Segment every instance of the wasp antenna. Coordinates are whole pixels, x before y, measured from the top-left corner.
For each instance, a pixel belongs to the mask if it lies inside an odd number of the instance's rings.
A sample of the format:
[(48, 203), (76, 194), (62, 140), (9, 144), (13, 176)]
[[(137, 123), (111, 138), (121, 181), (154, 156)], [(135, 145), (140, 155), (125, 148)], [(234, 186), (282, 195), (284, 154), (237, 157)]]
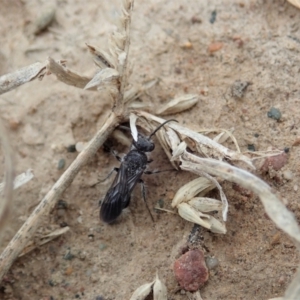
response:
[(163, 123), (156, 128), (150, 135), (148, 139), (149, 139), (160, 129), (167, 123), (172, 121), (177, 122), (178, 122), (178, 121), (174, 119), (169, 119), (171, 120), (168, 120)]

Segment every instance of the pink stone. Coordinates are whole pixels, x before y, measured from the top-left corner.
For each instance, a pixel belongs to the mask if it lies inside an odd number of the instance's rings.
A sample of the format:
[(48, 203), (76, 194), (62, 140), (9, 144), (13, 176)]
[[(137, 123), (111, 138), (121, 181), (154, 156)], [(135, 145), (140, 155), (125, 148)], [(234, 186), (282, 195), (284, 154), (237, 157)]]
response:
[(276, 171), (280, 170), (287, 162), (288, 158), (288, 156), (284, 151), (283, 153), (273, 156), (266, 158), (261, 168), (262, 171), (265, 172), (269, 171), (269, 169), (272, 169)]
[(191, 250), (182, 255), (180, 258), (175, 261), (174, 266), (174, 270), (175, 276), (180, 286), (184, 289), (188, 291), (197, 291), (207, 281), (209, 276), (205, 261), (203, 252), (197, 249)]

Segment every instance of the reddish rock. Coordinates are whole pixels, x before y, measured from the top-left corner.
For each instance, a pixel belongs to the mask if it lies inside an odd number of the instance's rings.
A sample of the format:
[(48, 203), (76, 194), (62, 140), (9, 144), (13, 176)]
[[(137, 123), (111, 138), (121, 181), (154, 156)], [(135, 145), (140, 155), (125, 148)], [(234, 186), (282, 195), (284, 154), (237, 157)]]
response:
[(281, 152), (283, 153), (277, 155), (266, 158), (261, 168), (262, 171), (265, 172), (270, 171), (268, 170), (272, 169), (276, 171), (280, 170), (286, 164), (288, 159), (288, 155), (284, 152)]
[(215, 43), (211, 43), (208, 47), (208, 52), (211, 53), (221, 50), (223, 47), (223, 43), (219, 42), (213, 42)]
[(191, 250), (182, 255), (180, 258), (175, 261), (174, 266), (174, 271), (176, 279), (181, 287), (182, 288), (188, 291), (197, 291), (207, 281), (209, 276), (207, 267), (205, 261), (203, 252), (197, 249)]

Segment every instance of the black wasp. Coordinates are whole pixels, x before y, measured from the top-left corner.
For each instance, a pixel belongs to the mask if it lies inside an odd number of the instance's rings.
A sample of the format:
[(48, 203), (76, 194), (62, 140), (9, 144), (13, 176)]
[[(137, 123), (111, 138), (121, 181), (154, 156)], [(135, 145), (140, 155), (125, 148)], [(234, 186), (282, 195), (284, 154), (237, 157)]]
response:
[[(159, 126), (147, 137), (139, 133), (136, 141), (134, 140), (129, 152), (121, 161), (121, 165), (119, 169), (114, 169), (118, 172), (102, 203), (100, 211), (100, 219), (107, 223), (111, 223), (121, 214), (122, 210), (128, 206), (130, 202), (130, 196), (134, 188), (138, 182), (142, 182), (141, 177), (143, 173), (149, 174), (152, 172), (144, 172), (149, 162), (147, 157), (146, 152), (152, 152), (155, 147), (154, 142), (150, 139), (158, 130), (168, 122), (177, 120), (168, 120)], [(142, 193), (145, 202), (145, 190), (142, 184)], [(148, 205), (147, 208), (149, 210)], [(151, 212), (150, 214), (152, 218)]]

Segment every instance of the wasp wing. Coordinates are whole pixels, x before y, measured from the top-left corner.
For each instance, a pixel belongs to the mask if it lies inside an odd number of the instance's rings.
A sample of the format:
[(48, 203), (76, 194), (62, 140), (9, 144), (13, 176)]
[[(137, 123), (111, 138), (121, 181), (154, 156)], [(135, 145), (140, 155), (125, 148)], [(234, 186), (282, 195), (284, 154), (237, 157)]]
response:
[(126, 169), (122, 163), (121, 166), (114, 180), (103, 201), (101, 206), (100, 213), (100, 219), (106, 223), (110, 223), (116, 219), (121, 213), (124, 207), (124, 201), (128, 200), (130, 196), (128, 192), (127, 178), (126, 173)]

